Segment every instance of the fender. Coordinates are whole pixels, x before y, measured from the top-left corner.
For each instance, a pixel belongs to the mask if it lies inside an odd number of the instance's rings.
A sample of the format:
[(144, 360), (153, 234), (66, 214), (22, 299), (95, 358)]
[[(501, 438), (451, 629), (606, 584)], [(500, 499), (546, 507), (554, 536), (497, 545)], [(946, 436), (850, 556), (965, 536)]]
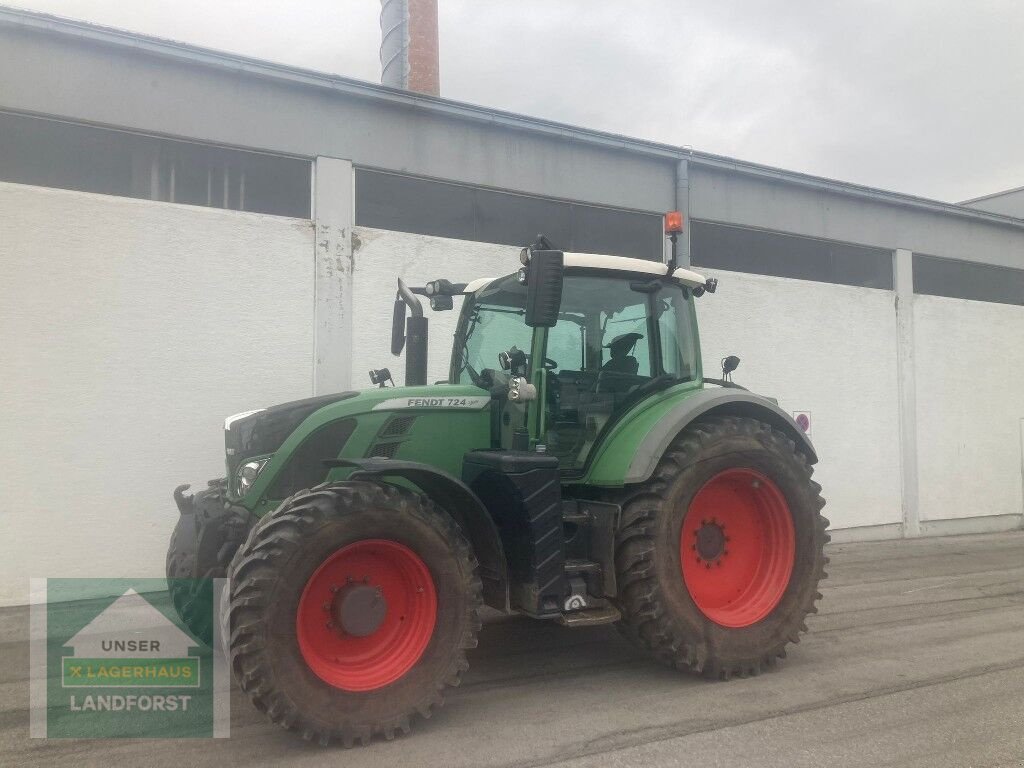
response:
[(348, 479), (399, 477), (410, 482), (450, 515), (465, 533), (470, 542), (479, 565), (485, 604), (502, 612), (509, 612), (509, 585), (506, 562), (498, 529), (485, 506), (473, 491), (459, 479), (445, 471), (423, 463), (374, 457), (363, 459), (334, 459), (323, 462), (327, 467), (350, 467), (354, 469)]
[(817, 455), (810, 440), (788, 413), (784, 411), (772, 400), (745, 390), (727, 388), (723, 389), (704, 389), (682, 400), (654, 425), (638, 446), (624, 479), (624, 483), (640, 483), (650, 478), (665, 451), (678, 434), (697, 418), (706, 415), (735, 415), (759, 419), (782, 431), (795, 441), (800, 452), (804, 453), (811, 464), (817, 463)]

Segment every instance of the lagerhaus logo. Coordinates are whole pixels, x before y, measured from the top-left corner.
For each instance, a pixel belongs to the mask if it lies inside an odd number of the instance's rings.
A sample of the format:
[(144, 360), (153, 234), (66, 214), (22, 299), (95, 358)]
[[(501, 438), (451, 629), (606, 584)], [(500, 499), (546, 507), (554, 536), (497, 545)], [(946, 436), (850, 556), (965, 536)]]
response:
[[(31, 619), (32, 691), (31, 736), (55, 738), (139, 737), (227, 737), (229, 697), (228, 675), (217, 632), (210, 646), (193, 635), (178, 617), (163, 580), (140, 580), (47, 579), (33, 581), (33, 602)], [(220, 584), (190, 584), (190, 616), (201, 618), (206, 626), (217, 627), (214, 596), (220, 594)]]

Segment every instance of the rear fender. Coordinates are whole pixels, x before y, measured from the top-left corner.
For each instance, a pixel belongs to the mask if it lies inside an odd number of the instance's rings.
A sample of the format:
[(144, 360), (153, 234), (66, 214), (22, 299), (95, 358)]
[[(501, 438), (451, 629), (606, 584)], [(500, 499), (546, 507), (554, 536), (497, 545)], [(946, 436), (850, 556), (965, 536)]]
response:
[(415, 486), (453, 518), (468, 538), (478, 561), (485, 603), (491, 607), (504, 612), (509, 612), (509, 586), (506, 562), (499, 532), (487, 509), (473, 491), (459, 479), (440, 469), (423, 463), (379, 458), (361, 459), (334, 459), (324, 463), (331, 467), (350, 467), (354, 469), (348, 479), (386, 478), (391, 477), (402, 478)]
[(640, 483), (650, 478), (659, 462), (673, 440), (690, 424), (701, 417), (716, 415), (728, 415), (754, 418), (769, 424), (783, 432), (796, 443), (798, 451), (805, 455), (810, 464), (817, 463), (817, 455), (810, 440), (788, 413), (784, 411), (773, 401), (745, 390), (727, 388), (719, 389), (702, 389), (679, 402), (658, 421), (653, 426), (637, 446), (624, 479), (624, 483)]

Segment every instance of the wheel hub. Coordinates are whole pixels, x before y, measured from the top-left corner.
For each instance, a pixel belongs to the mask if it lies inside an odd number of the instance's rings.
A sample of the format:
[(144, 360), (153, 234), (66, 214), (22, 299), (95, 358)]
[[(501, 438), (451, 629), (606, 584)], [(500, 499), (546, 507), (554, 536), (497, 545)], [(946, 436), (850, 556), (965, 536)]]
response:
[(785, 497), (776, 484), (761, 472), (748, 467), (733, 467), (721, 471), (705, 482), (692, 499), (684, 515), (680, 533), (680, 563), (684, 584), (696, 606), (709, 619), (723, 627), (738, 628), (750, 626), (762, 620), (776, 608), (787, 589), (794, 566), (796, 545), (793, 519)]
[(372, 691), (391, 684), (403, 676), (420, 660), (432, 637), (437, 617), (438, 598), (431, 572), (422, 558), (408, 546), (390, 539), (364, 539), (345, 545), (327, 557), (309, 578), (303, 590), (296, 613), (296, 639), (303, 658), (312, 671), (325, 682), (339, 689), (351, 691)]
[(381, 626), (386, 618), (388, 607), (381, 588), (362, 583), (350, 583), (336, 593), (331, 605), (330, 611), (334, 625), (343, 632), (354, 637), (366, 637), (376, 632)]
[(723, 526), (713, 519), (703, 521), (701, 526), (695, 532), (695, 546), (698, 556), (703, 560), (710, 563), (716, 561), (726, 553), (725, 545), (727, 540)]

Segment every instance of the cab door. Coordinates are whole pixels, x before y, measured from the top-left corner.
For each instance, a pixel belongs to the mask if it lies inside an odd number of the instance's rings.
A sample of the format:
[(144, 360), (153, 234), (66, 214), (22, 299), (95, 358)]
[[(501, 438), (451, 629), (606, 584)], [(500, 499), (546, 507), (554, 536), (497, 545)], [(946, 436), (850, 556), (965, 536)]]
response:
[(698, 368), (689, 292), (677, 283), (658, 279), (637, 279), (637, 275), (595, 270), (565, 275), (559, 321), (546, 332), (546, 346), (540, 351), (546, 368), (541, 375), (543, 409), (537, 428), (538, 441), (544, 443), (548, 452), (558, 457), (563, 470), (571, 474), (583, 470), (594, 447), (613, 421), (645, 398), (647, 394), (676, 382), (695, 380)]

